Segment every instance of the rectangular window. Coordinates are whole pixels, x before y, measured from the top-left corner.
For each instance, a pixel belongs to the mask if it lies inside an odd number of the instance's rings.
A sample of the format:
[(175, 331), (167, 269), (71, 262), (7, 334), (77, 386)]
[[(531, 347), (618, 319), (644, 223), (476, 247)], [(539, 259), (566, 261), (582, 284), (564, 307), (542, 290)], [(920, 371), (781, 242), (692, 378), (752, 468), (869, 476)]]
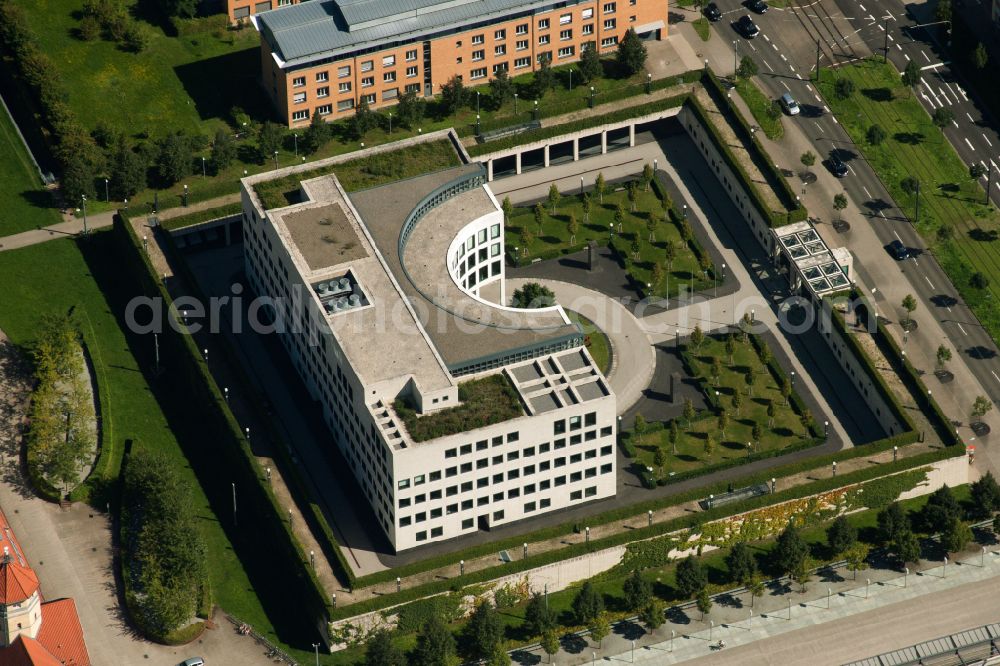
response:
[(442, 495), (442, 491), (439, 489), (432, 491), (429, 495), (429, 499), (434, 500), (441, 499)]
[(431, 472), (429, 475), (429, 481), (437, 481), (441, 479), (441, 472), (439, 471), (434, 471), (436, 472)]
[(420, 512), (415, 515), (414, 520), (418, 523), (426, 521), (426, 512)]
[(430, 534), (431, 538), (435, 538), (443, 535), (443, 527), (436, 527), (431, 529)]
[(600, 473), (603, 474), (611, 473), (612, 472), (613, 464), (611, 463), (605, 463), (607, 464), (602, 465), (600, 469)]
[[(503, 437), (501, 436), (492, 437), (491, 444), (494, 447), (499, 446), (503, 444)], [(493, 226), (499, 227), (499, 225), (495, 225)], [(497, 236), (498, 237), (499, 233)]]
[(458, 494), (459, 490), (458, 486), (451, 486), (447, 488), (446, 489), (446, 495), (450, 497)]
[(595, 430), (590, 430), (592, 431), (587, 431), (585, 434), (585, 441), (591, 441), (596, 440), (597, 436), (597, 431)]
[(415, 496), (414, 496), (413, 500), (415, 504), (417, 504), (422, 503), (426, 501), (426, 494), (421, 493)]
[(543, 19), (538, 20), (538, 27), (540, 30), (549, 28), (550, 22), (551, 21), (547, 18)]
[(306, 80), (304, 76), (299, 77), (295, 77), (293, 80), (293, 87), (300, 87), (305, 86)]
[(483, 33), (478, 35), (474, 35), (472, 38), (471, 43), (474, 45), (483, 44), (484, 42), (484, 37)]
[(463, 530), (472, 528), (474, 524), (474, 520), (470, 518), (469, 519), (465, 519), (463, 520), (461, 525)]
[(582, 426), (582, 420), (580, 416), (572, 416), (569, 420), (570, 430), (579, 430)]
[(382, 62), (382, 67), (390, 67), (395, 65), (395, 55), (389, 55), (383, 57)]
[(570, 29), (560, 31), (560, 40), (565, 41), (572, 39), (572, 30)]
[(616, 10), (616, 2), (610, 2), (603, 5), (603, 13), (608, 14), (613, 14)]
[(550, 39), (549, 35), (540, 35), (538, 39), (539, 46), (540, 45), (545, 45), (550, 43)]
[(338, 86), (339, 93), (343, 93), (350, 92), (352, 88), (352, 82), (349, 81), (345, 82), (340, 82)]
[(507, 492), (507, 498), (509, 499), (516, 498), (520, 496), (520, 489), (516, 488), (512, 489)]
[(566, 465), (566, 458), (564, 457), (558, 457), (554, 459), (554, 465), (556, 468), (561, 467)]
[(338, 111), (344, 111), (352, 109), (354, 106), (354, 99), (346, 99), (338, 101), (337, 105)]
[(347, 65), (348, 66), (342, 66), (338, 68), (338, 78), (343, 78), (351, 76), (351, 66)]
[(614, 448), (610, 445), (605, 446), (601, 447), (600, 451), (600, 455), (603, 456), (611, 455)]
[(550, 443), (545, 443), (539, 444), (539, 453), (545, 453), (549, 452), (550, 448)]
[(295, 94), (293, 98), (293, 102), (297, 104), (306, 102), (306, 92), (301, 92)]
[(409, 479), (403, 479), (398, 481), (398, 489), (401, 490), (406, 489), (410, 487), (410, 483)]
[(572, 23), (572, 14), (570, 13), (560, 15), (559, 22), (560, 25), (566, 25)]
[(477, 50), (472, 52), (472, 61), (480, 61), (485, 59), (485, 50)]
[(461, 509), (464, 510), (468, 510), (473, 508), (474, 504), (473, 500), (469, 499), (467, 500), (462, 501), (461, 505)]
[(476, 461), (476, 469), (485, 469), (489, 464), (489, 458), (484, 458)]
[(520, 470), (514, 469), (516, 470), (511, 470), (507, 472), (507, 479), (509, 480), (513, 480), (519, 478), (520, 474)]
[(577, 471), (579, 472), (574, 472), (570, 474), (570, 482), (577, 482), (581, 480), (582, 478), (582, 472)]
[(500, 502), (504, 500), (504, 494), (503, 492), (493, 493), (493, 502), (495, 503)]
[(535, 473), (535, 465), (528, 465), (523, 468), (523, 474), (526, 476), (530, 475)]
[(557, 487), (562, 486), (566, 484), (566, 476), (562, 475), (564, 476), (559, 476), (554, 479), (554, 485)]
[(384, 72), (383, 77), (383, 81), (387, 83), (395, 82), (396, 78), (396, 71), (390, 71), (388, 72)]
[(479, 68), (471, 71), (470, 76), (471, 79), (479, 79), (486, 78), (487, 74), (487, 68)]
[(416, 541), (425, 541), (427, 538), (427, 532), (425, 531), (420, 531), (416, 533), (415, 537)]
[(494, 36), (495, 40), (504, 40), (506, 37), (506, 30), (504, 29), (499, 29), (501, 30), (496, 30)]
[(476, 484), (476, 488), (483, 488), (489, 486), (489, 478), (487, 477), (477, 479)]
[(374, 67), (374, 61), (370, 60), (361, 62), (360, 71), (365, 72), (372, 71)]
[(332, 111), (332, 107), (331, 103), (326, 105), (322, 105), (316, 108), (316, 113), (321, 116), (329, 115)]
[(524, 493), (525, 495), (532, 494), (536, 491), (536, 487), (535, 484), (527, 484), (524, 488)]
[(399, 508), (405, 508), (410, 506), (411, 502), (412, 501), (408, 498), (401, 498), (399, 501)]
[(418, 66), (411, 66), (406, 69), (406, 77), (414, 77), (418, 75)]
[[(583, 35), (592, 35), (594, 32), (594, 24), (584, 24), (581, 31)], [(589, 43), (582, 45), (582, 50), (585, 50), (587, 48), (592, 48), (593, 43)]]
[(549, 489), (551, 487), (551, 483), (550, 480), (544, 480), (540, 482), (539, 483), (539, 490), (542, 491)]
[(539, 501), (539, 505), (541, 509), (549, 508), (551, 504), (551, 500), (546, 498), (547, 499), (542, 499)]
[(596, 424), (596, 412), (589, 412), (584, 415), (584, 425), (588, 427), (595, 426)]
[(551, 466), (551, 462), (549, 461), (542, 461), (539, 465), (539, 471), (544, 471), (542, 472), (549, 470)]
[(573, 501), (577, 501), (582, 499), (582, 491), (576, 490), (578, 491), (572, 491), (570, 494), (570, 500)]
[(470, 481), (466, 481), (468, 482), (463, 482), (461, 485), (461, 490), (464, 494), (464, 492), (468, 492), (472, 490), (473, 483)]
[(534, 502), (529, 502), (524, 504), (524, 512), (527, 513), (532, 512), (536, 510), (536, 503)]
[(554, 441), (554, 447), (556, 450), (560, 449), (565, 448), (566, 444), (566, 440), (561, 438)]
[(361, 81), (362, 88), (366, 88), (374, 86), (374, 77), (363, 77)]
[(407, 84), (404, 89), (408, 94), (410, 92), (419, 93), (421, 87), (419, 83), (412, 84)]
[(446, 459), (448, 458), (452, 458), (457, 457), (457, 449), (453, 448), (445, 451), (445, 455)]
[(495, 56), (502, 56), (506, 55), (506, 44), (500, 44), (495, 46)]
[(592, 478), (596, 476), (597, 474), (597, 469), (596, 467), (594, 468), (588, 468), (585, 472), (585, 477), (588, 478)]
[(418, 52), (415, 48), (412, 50), (407, 50), (405, 56), (407, 62), (412, 62), (417, 60)]
[(441, 508), (435, 508), (437, 509), (432, 509), (430, 513), (430, 518), (432, 519), (441, 517), (443, 512)]
[(528, 33), (528, 24), (521, 24), (516, 27), (515, 31), (516, 35), (524, 35)]
[(523, 452), (524, 457), (530, 457), (535, 455), (535, 447), (526, 447)]
[(317, 82), (324, 82), (328, 81), (329, 77), (328, 71), (321, 72), (317, 72), (315, 78)]
[(483, 451), (488, 449), (488, 440), (484, 440), (476, 442), (475, 447), (476, 452)]
[(605, 426), (600, 429), (600, 436), (603, 437), (607, 436), (611, 436), (613, 432), (612, 426)]
[(416, 475), (413, 480), (413, 484), (414, 486), (421, 485), (426, 482), (425, 481), (425, 475)]
[(594, 486), (593, 487), (589, 487), (585, 489), (585, 496), (588, 497), (593, 497), (597, 495), (597, 488), (598, 487)]
[(506, 439), (507, 443), (510, 443), (519, 441), (519, 432), (515, 431), (507, 434)]
[(553, 423), (553, 434), (558, 435), (562, 434), (566, 432), (566, 425), (565, 420), (558, 420)]
[(582, 10), (581, 17), (584, 20), (591, 19), (594, 14), (594, 8), (587, 8)]
[(316, 93), (318, 98), (323, 98), (329, 96), (329, 90), (330, 90), (328, 86), (324, 86), (317, 89)]
[(504, 513), (503, 509), (498, 511), (494, 511), (493, 514), (493, 520), (495, 521), (499, 521), (504, 519)]
[(582, 441), (582, 436), (579, 434), (575, 434), (577, 435), (572, 435), (570, 439), (570, 445), (577, 445), (581, 443)]
[(503, 473), (498, 473), (493, 475), (493, 483), (496, 484), (502, 483), (504, 479), (504, 477)]
[(458, 468), (454, 466), (446, 469), (446, 477), (450, 478), (456, 476), (458, 472)]
[(520, 455), (521, 454), (517, 451), (512, 451), (507, 453), (507, 460), (509, 461), (513, 461), (518, 459)]
[(411, 517), (407, 516), (403, 517), (399, 517), (399, 526), (401, 527), (405, 527), (410, 525), (412, 521)]
[(462, 445), (460, 448), (460, 455), (464, 455), (468, 454), (472, 452), (472, 444), (465, 444), (467, 445)]
[(477, 498), (476, 502), (476, 506), (485, 506), (489, 504), (490, 500), (491, 499), (487, 496), (483, 497)]

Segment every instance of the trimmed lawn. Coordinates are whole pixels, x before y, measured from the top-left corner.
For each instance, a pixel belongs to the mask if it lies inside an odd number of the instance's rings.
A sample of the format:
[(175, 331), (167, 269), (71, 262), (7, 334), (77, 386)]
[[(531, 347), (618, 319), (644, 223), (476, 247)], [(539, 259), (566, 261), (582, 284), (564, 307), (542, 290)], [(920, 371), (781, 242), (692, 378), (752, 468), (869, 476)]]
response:
[(610, 368), (612, 357), (610, 342), (606, 334), (593, 322), (579, 313), (566, 309), (567, 316), (573, 321), (580, 325), (585, 335), (585, 344), (587, 349), (600, 371), (606, 375)]
[(42, 182), (23, 145), (10, 118), (4, 110), (0, 109), (0, 174), (0, 201), (3, 207), (3, 213), (0, 217), (0, 237), (60, 222), (60, 217), (54, 209), (47, 207), (52, 205), (51, 197), (43, 188)]
[(712, 34), (709, 21), (704, 16), (692, 22), (692, 26), (702, 41), (709, 41)]
[[(969, 177), (968, 169), (920, 104), (915, 94), (903, 85), (894, 67), (878, 61), (863, 61), (832, 70), (824, 70), (820, 87), (831, 108), (905, 213), (911, 217), (915, 209), (915, 197), (902, 189), (902, 180), (912, 176), (921, 182), (919, 231), (963, 297), (994, 337), (1000, 336), (1000, 245), (1000, 216), (995, 209), (984, 205), (985, 194), (981, 186)], [(857, 92), (846, 100), (839, 100), (832, 90), (838, 77), (854, 81)], [(871, 124), (879, 124), (890, 134), (879, 146), (868, 145), (865, 135)], [(991, 282), (986, 289), (972, 288), (969, 280), (974, 272), (982, 272)], [(941, 241), (936, 233), (942, 225), (953, 229), (953, 239)]]
[[(668, 439), (669, 429), (656, 430), (635, 437), (636, 459), (642, 466), (655, 468), (654, 456), (657, 449), (662, 448), (668, 458), (662, 473), (669, 474), (710, 467), (731, 459), (746, 458), (747, 443), (752, 441), (752, 427), (759, 423), (764, 431), (760, 440), (754, 443), (753, 452), (780, 450), (810, 439), (811, 435), (790, 405), (786, 405), (775, 380), (751, 343), (743, 343), (738, 336), (732, 363), (726, 353), (724, 339), (707, 335), (705, 341), (696, 353), (689, 345), (685, 349), (695, 375), (708, 390), (718, 393), (720, 402), (730, 419), (725, 434), (720, 430), (717, 415), (709, 410), (697, 413), (690, 423), (681, 417), (677, 419), (679, 434), (675, 452)], [(712, 374), (712, 358), (719, 358), (723, 363), (717, 387)], [(745, 378), (747, 370), (752, 370), (756, 377), (751, 396)], [(741, 392), (743, 403), (738, 413), (732, 404), (733, 396), (737, 391)], [(772, 402), (776, 407), (772, 426), (768, 425), (767, 408)], [(708, 454), (705, 446), (710, 437), (715, 450)]]
[(736, 86), (737, 91), (749, 108), (757, 123), (769, 139), (776, 140), (780, 139), (784, 134), (781, 113), (775, 117), (769, 115), (773, 100), (769, 99), (752, 80), (738, 78)]
[[(651, 283), (653, 263), (659, 262), (664, 276), (651, 290), (658, 297), (675, 297), (681, 285), (698, 290), (713, 286), (711, 279), (704, 279), (698, 260), (691, 248), (683, 241), (677, 224), (663, 221), (661, 202), (652, 186), (647, 193), (639, 183), (635, 211), (630, 213), (630, 205), (624, 184), (604, 195), (602, 204), (592, 191), (592, 209), (589, 221), (584, 221), (582, 198), (579, 194), (564, 195), (557, 206), (555, 214), (551, 214), (547, 202), (542, 204), (545, 210), (540, 228), (534, 219), (534, 207), (516, 207), (506, 227), (506, 247), (511, 252), (518, 247), (518, 260), (523, 261), (536, 257), (549, 258), (583, 249), (591, 239), (601, 245), (607, 244), (618, 204), (625, 208), (621, 234), (615, 229), (614, 240), (617, 248), (626, 252), (626, 269), (638, 284)], [(676, 249), (676, 257), (668, 271), (665, 262), (664, 248), (670, 240)], [(573, 244), (567, 227), (570, 214), (575, 215), (579, 227)], [(526, 254), (523, 248), (522, 231), (525, 227), (532, 236)], [(639, 241), (639, 259), (633, 262), (630, 246), (635, 239)], [(654, 242), (650, 242), (647, 222), (655, 218)]]

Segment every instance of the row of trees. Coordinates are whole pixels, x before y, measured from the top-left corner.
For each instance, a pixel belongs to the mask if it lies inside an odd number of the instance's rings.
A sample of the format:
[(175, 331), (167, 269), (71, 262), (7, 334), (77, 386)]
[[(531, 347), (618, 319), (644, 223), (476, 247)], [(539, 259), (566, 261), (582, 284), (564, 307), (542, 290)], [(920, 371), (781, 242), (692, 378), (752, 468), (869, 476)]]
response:
[[(84, 0), (77, 34), (83, 41), (91, 41), (101, 38), (118, 43), (123, 49), (137, 53), (143, 51), (147, 48), (152, 37), (151, 29), (144, 23), (135, 20), (130, 16), (128, 8), (123, 0)], [(173, 0), (174, 3), (193, 3), (195, 0)]]
[(163, 640), (172, 632), (194, 619), (207, 578), (206, 551), (196, 516), (191, 492), (177, 473), (175, 465), (166, 460), (162, 454), (136, 446), (127, 459), (123, 480), (120, 540), (127, 607), (138, 627), (151, 638)]
[(40, 477), (61, 489), (65, 495), (80, 481), (81, 470), (92, 460), (96, 447), (96, 426), (93, 396), (78, 333), (68, 316), (44, 316), (39, 327), (39, 335), (31, 349), (36, 385), (32, 398), (30, 413), (30, 427), (27, 438), (28, 460), (34, 478)]

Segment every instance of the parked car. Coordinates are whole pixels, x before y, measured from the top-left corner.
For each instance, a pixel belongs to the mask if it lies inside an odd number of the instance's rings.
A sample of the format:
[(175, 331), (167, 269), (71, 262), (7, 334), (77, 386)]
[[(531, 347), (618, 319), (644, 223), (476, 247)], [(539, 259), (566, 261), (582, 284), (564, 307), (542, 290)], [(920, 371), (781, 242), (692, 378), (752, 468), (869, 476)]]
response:
[(780, 102), (786, 113), (790, 115), (798, 115), (800, 112), (800, 108), (796, 100), (789, 93), (785, 93), (780, 98)]
[(715, 2), (710, 2), (705, 8), (703, 12), (705, 17), (710, 21), (715, 22), (720, 21), (722, 14), (720, 10)]
[(185, 660), (177, 666), (204, 666), (205, 662), (203, 658), (199, 657), (193, 657)]
[(827, 162), (827, 166), (831, 173), (837, 177), (842, 178), (848, 175), (849, 171), (847, 166), (839, 157), (836, 152), (832, 152)]
[(749, 0), (746, 4), (747, 8), (752, 11), (758, 14), (763, 14), (768, 11), (768, 7), (767, 3), (763, 0)]
[(753, 39), (759, 34), (760, 30), (749, 15), (744, 15), (737, 21), (736, 26), (737, 31), (743, 36), (748, 39)]
[(909, 257), (909, 253), (908, 249), (900, 240), (896, 239), (889, 244), (888, 249), (890, 253), (898, 262), (906, 259)]

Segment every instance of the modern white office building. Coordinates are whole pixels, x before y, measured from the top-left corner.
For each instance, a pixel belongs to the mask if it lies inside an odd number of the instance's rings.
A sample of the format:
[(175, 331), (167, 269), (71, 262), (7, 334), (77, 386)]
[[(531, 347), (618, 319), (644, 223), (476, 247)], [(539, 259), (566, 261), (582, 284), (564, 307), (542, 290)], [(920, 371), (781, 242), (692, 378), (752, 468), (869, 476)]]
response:
[[(338, 181), (336, 164), (309, 164), (310, 171), (329, 165), (329, 172), (299, 182), (298, 203), (265, 210), (255, 189), (261, 182), (302, 172), (301, 166), (243, 179), (245, 270), (250, 287), (269, 302), (264, 306), (313, 398), (321, 404), (332, 439), (345, 457), (395, 550), (401, 551), (616, 494), (616, 397), (583, 346), (583, 334), (559, 306), (528, 310), (504, 307), (504, 217), (479, 164), (465, 165), (349, 194)], [(480, 296), (486, 290), (500, 295), (498, 304)]]

